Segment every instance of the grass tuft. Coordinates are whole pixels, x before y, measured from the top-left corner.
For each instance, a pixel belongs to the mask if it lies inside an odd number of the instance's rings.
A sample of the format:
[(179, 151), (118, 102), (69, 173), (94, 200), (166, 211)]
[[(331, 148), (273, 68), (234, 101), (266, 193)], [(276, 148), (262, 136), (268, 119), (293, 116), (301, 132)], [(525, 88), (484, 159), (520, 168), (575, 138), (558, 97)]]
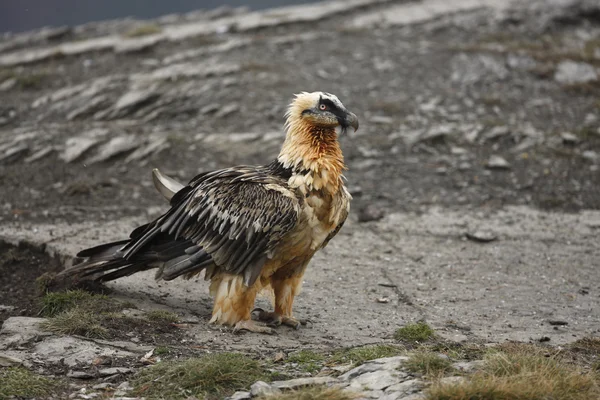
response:
[(154, 349), (154, 355), (160, 356), (161, 355), (166, 355), (170, 353), (171, 351), (169, 347), (163, 346), (159, 346)]
[(80, 304), (91, 302), (94, 296), (90, 293), (80, 290), (72, 290), (72, 291), (48, 293), (42, 297), (42, 307), (40, 313), (42, 316), (49, 317), (53, 317), (63, 312), (70, 310)]
[(162, 29), (159, 25), (155, 24), (143, 24), (135, 27), (125, 33), (124, 36), (131, 38), (151, 35), (161, 33)]
[(62, 385), (60, 381), (52, 380), (34, 373), (22, 367), (12, 367), (10, 368), (0, 369), (0, 399), (21, 398), (47, 397), (53, 392), (59, 389)]
[(414, 373), (418, 373), (428, 377), (439, 377), (447, 374), (453, 371), (452, 363), (449, 358), (442, 357), (438, 354), (427, 351), (418, 351), (413, 353), (403, 366), (408, 370)]
[(175, 313), (164, 310), (154, 310), (147, 313), (146, 314), (147, 319), (151, 321), (157, 322), (170, 323), (175, 323), (180, 321), (180, 317)]
[(323, 355), (310, 350), (303, 350), (290, 354), (285, 362), (292, 363), (297, 363), (299, 368), (304, 371), (311, 373), (317, 372), (321, 370), (325, 359)]
[(422, 342), (432, 338), (434, 334), (434, 330), (427, 324), (423, 322), (416, 323), (408, 324), (407, 325), (395, 331), (394, 338), (397, 340), (401, 340), (415, 342)]
[(316, 387), (301, 389), (302, 390), (291, 391), (272, 396), (264, 397), (259, 397), (259, 400), (332, 400), (352, 400), (357, 398), (358, 396), (350, 392), (344, 391), (338, 388)]
[(358, 366), (368, 361), (379, 358), (390, 357), (401, 355), (405, 350), (397, 346), (387, 345), (373, 345), (369, 346), (346, 349), (334, 353), (331, 361), (335, 363), (346, 363), (350, 362)]
[(548, 399), (563, 400), (579, 400), (600, 398), (599, 375), (593, 372), (585, 373), (575, 366), (564, 363), (556, 356), (549, 355), (546, 349), (520, 344), (502, 345), (487, 355), (484, 368), (472, 376), (465, 383), (451, 384), (435, 383), (427, 394), (427, 400), (544, 400)]
[(77, 307), (63, 312), (49, 319), (42, 324), (43, 328), (53, 333), (67, 335), (79, 335), (87, 337), (103, 338), (107, 336), (108, 331), (101, 325), (102, 321), (101, 317), (97, 314), (81, 308)]
[(210, 399), (221, 398), (231, 394), (237, 390), (247, 388), (257, 380), (264, 380), (268, 378), (258, 362), (242, 354), (225, 353), (209, 354), (199, 358), (191, 358), (184, 361), (165, 361), (150, 367), (139, 372), (132, 381), (135, 395), (144, 397), (148, 399), (185, 399), (192, 396)]

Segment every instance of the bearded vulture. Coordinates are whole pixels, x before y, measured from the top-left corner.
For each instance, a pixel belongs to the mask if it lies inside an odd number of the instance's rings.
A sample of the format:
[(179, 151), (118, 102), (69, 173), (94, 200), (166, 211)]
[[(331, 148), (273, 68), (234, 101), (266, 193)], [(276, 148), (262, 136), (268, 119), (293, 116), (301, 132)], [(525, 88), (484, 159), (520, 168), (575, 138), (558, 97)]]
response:
[[(134, 230), (129, 239), (82, 250), (77, 256), (84, 258), (83, 262), (61, 273), (65, 277), (108, 281), (157, 267), (156, 278), (168, 281), (180, 276), (188, 279), (204, 271), (205, 280), (210, 280), (210, 292), (215, 301), (210, 322), (255, 332), (273, 333), (272, 327), (282, 324), (298, 328), (302, 322), (293, 317), (292, 307), (295, 296), (299, 293), (304, 272), (315, 252), (325, 246), (339, 231), (348, 215), (351, 197), (344, 184), (343, 172), (346, 168), (338, 138), (350, 128), (359, 129), (356, 114), (349, 112), (335, 95), (323, 92), (302, 93), (295, 96), (286, 113), (285, 139), (278, 157), (268, 165), (234, 167), (201, 173), (184, 186), (160, 174), (155, 174), (160, 192), (170, 200), (170, 209), (157, 219)], [(263, 289), (273, 290), (274, 311), (253, 313), (258, 321), (252, 319), (255, 296)]]

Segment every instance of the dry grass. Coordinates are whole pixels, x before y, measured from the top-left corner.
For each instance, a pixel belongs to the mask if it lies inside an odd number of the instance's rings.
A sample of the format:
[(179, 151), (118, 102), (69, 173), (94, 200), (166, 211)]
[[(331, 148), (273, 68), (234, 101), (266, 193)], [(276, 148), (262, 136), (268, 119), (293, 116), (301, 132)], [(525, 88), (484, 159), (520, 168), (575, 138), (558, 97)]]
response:
[(272, 396), (257, 398), (260, 400), (331, 400), (352, 400), (357, 398), (358, 396), (354, 394), (337, 388), (317, 387), (312, 387), (299, 390), (287, 392)]
[(34, 373), (22, 367), (8, 368), (0, 369), (0, 400), (16, 398), (24, 398), (47, 397), (62, 387), (62, 382), (50, 379)]
[(395, 331), (394, 338), (400, 341), (421, 342), (428, 340), (434, 336), (434, 330), (427, 324), (423, 322), (416, 323), (411, 323)]
[(149, 399), (185, 399), (192, 396), (210, 399), (222, 398), (231, 394), (235, 391), (247, 388), (257, 380), (264, 380), (268, 378), (258, 362), (244, 355), (231, 353), (221, 353), (219, 354), (208, 354), (199, 358), (193, 358), (182, 361), (165, 361), (140, 371), (132, 381), (135, 395)]
[(594, 372), (585, 373), (578, 367), (564, 363), (556, 354), (548, 354), (548, 350), (530, 345), (516, 344), (508, 344), (500, 347), (488, 354), (484, 368), (470, 377), (466, 382), (457, 384), (445, 384), (435, 383), (427, 393), (427, 400), (583, 400), (600, 398), (599, 375)]

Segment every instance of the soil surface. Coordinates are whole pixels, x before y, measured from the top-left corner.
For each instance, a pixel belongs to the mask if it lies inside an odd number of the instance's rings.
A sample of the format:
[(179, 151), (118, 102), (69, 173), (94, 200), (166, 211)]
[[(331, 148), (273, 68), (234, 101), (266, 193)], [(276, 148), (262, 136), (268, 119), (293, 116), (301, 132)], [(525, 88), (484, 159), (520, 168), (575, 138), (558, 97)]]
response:
[[(109, 284), (115, 297), (135, 302), (141, 309), (165, 306), (192, 322), (186, 336), (205, 348), (268, 351), (305, 347), (326, 348), (390, 341), (395, 328), (423, 318), (447, 339), (499, 342), (508, 339), (527, 341), (547, 337), (557, 344), (599, 333), (600, 253), (597, 244), (600, 215), (600, 27), (598, 6), (593, 2), (528, 2), (520, 5), (488, 0), (481, 7), (464, 0), (445, 6), (436, 2), (366, 2), (314, 20), (275, 22), (287, 14), (273, 14), (269, 22), (249, 29), (243, 13), (193, 22), (215, 30), (178, 39), (188, 18), (156, 21), (157, 34), (134, 37), (135, 20), (96, 24), (49, 35), (3, 38), (0, 56), (0, 125), (0, 237), (11, 243), (26, 241), (66, 263), (79, 249), (125, 237), (135, 226), (159, 215), (168, 206), (151, 185), (150, 172), (153, 167), (185, 182), (199, 172), (239, 164), (263, 164), (276, 157), (283, 138), (283, 114), (294, 92), (319, 90), (334, 93), (360, 118), (361, 126), (355, 137), (342, 138), (349, 188), (354, 197), (350, 220), (335, 240), (314, 258), (295, 306), (298, 316), (314, 321), (308, 328), (295, 331), (281, 327), (279, 336), (232, 335), (229, 329), (207, 325), (212, 303), (203, 281), (154, 282), (151, 271)], [(0, 304), (27, 310), (38, 275), (59, 268), (38, 250), (25, 252), (1, 247)], [(100, 41), (116, 36), (123, 42), (107, 49)]]

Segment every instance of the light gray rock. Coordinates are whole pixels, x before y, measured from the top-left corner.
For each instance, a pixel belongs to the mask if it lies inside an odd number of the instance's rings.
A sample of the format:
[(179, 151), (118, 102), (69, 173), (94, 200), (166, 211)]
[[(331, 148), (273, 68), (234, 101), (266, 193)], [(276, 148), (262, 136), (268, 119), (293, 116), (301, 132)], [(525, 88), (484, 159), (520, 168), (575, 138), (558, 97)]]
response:
[(293, 379), (285, 381), (275, 381), (271, 383), (271, 386), (276, 389), (283, 390), (288, 390), (297, 389), (308, 386), (321, 385), (327, 385), (332, 384), (337, 382), (337, 379), (330, 377), (312, 377), (308, 378), (301, 378)]
[(23, 160), (27, 163), (31, 163), (41, 159), (47, 156), (54, 151), (54, 147), (53, 146), (49, 146), (41, 149), (37, 151), (30, 156)]
[(49, 338), (36, 344), (34, 348), (35, 355), (40, 358), (49, 363), (56, 363), (64, 361), (64, 364), (70, 367), (74, 367), (81, 363), (87, 365), (100, 356), (125, 357), (134, 356), (135, 354), (130, 352), (117, 350), (107, 347), (102, 347), (92, 342), (72, 337), (66, 336), (67, 337)]
[(0, 353), (0, 367), (8, 367), (21, 365), (24, 362), (20, 358), (14, 357), (7, 354)]
[(37, 337), (50, 335), (50, 333), (44, 331), (40, 328), (40, 324), (46, 320), (44, 318), (22, 317), (11, 317), (4, 321), (2, 328), (0, 331), (0, 349), (5, 349), (11, 346), (22, 345)]
[(412, 393), (419, 391), (424, 385), (423, 381), (419, 379), (413, 379), (398, 383), (397, 383), (388, 387), (385, 392), (395, 392), (405, 396)]
[(463, 383), (467, 380), (465, 377), (461, 376), (451, 376), (449, 377), (445, 377), (440, 379), (440, 384), (445, 385), (457, 385)]
[(155, 86), (151, 86), (150, 88), (144, 89), (131, 90), (123, 95), (118, 99), (113, 107), (113, 112), (108, 116), (113, 117), (121, 117), (133, 112), (142, 106), (154, 101), (160, 97), (160, 93), (157, 92)]
[(281, 392), (280, 390), (273, 387), (267, 383), (263, 381), (258, 381), (251, 385), (250, 392), (252, 397), (267, 396), (274, 395)]
[(239, 111), (240, 107), (237, 103), (233, 103), (225, 105), (216, 112), (215, 117), (219, 118), (223, 118), (238, 111)]
[(114, 386), (111, 383), (105, 382), (104, 383), (100, 383), (93, 386), (92, 385), (92, 389), (97, 390), (105, 390), (110, 389)]
[(249, 392), (239, 391), (238, 391), (233, 394), (233, 395), (229, 397), (229, 400), (242, 400), (251, 399), (252, 397), (250, 393)]
[(578, 137), (572, 133), (568, 132), (565, 132), (561, 134), (561, 139), (563, 143), (563, 144), (570, 145), (574, 145), (578, 143), (579, 141), (579, 137)]
[(557, 66), (554, 78), (556, 81), (562, 84), (573, 84), (584, 83), (598, 80), (598, 74), (593, 66), (589, 64), (567, 60), (568, 61), (563, 61)]
[(415, 393), (404, 397), (402, 397), (398, 400), (425, 400), (427, 396), (421, 393)]
[(98, 154), (97, 154), (88, 160), (90, 164), (106, 161), (118, 155), (132, 150), (139, 146), (139, 141), (135, 136), (131, 135), (125, 135), (121, 136), (114, 137), (108, 142), (103, 145), (99, 150)]
[(17, 83), (17, 79), (15, 78), (11, 78), (3, 81), (0, 85), (0, 92), (2, 92), (10, 90), (15, 87)]
[(372, 116), (369, 120), (369, 122), (376, 124), (387, 125), (392, 125), (394, 121), (393, 118), (386, 116), (379, 116), (375, 115), (377, 116)]
[(481, 141), (484, 142), (496, 139), (503, 136), (510, 134), (510, 130), (509, 127), (505, 126), (495, 126), (488, 131), (481, 135)]
[(76, 108), (70, 112), (66, 116), (67, 120), (71, 121), (78, 118), (95, 112), (104, 105), (108, 103), (108, 96), (104, 95), (99, 95), (92, 98), (87, 101), (81, 106)]
[(90, 379), (94, 378), (94, 375), (92, 375), (86, 372), (82, 371), (69, 371), (66, 376), (70, 378), (76, 379), (80, 379), (84, 380), (86, 379)]
[(9, 163), (15, 161), (29, 151), (29, 146), (25, 143), (19, 143), (5, 150), (3, 154), (0, 154), (0, 163)]
[(510, 164), (505, 159), (500, 156), (496, 155), (491, 155), (486, 164), (486, 168), (491, 169), (496, 169), (503, 170), (510, 169)]
[(531, 56), (518, 54), (509, 54), (507, 57), (507, 64), (509, 68), (519, 70), (531, 70), (537, 66), (537, 62)]
[(373, 390), (383, 390), (397, 383), (400, 379), (400, 374), (396, 374), (395, 372), (388, 370), (380, 370), (359, 375), (350, 382), (349, 388)]
[(125, 160), (126, 163), (143, 159), (151, 155), (156, 154), (170, 147), (167, 137), (160, 137), (162, 138), (151, 139), (148, 144), (137, 149), (127, 156)]
[(120, 367), (114, 367), (110, 368), (100, 369), (98, 372), (100, 376), (105, 377), (120, 374), (128, 374), (133, 372), (134, 370), (130, 368)]
[(470, 55), (462, 53), (453, 58), (451, 65), (452, 70), (451, 79), (452, 81), (464, 84), (472, 84), (484, 80), (503, 80), (507, 78), (509, 73), (504, 64), (493, 57), (488, 55)]
[(92, 148), (100, 143), (108, 133), (108, 130), (99, 128), (90, 130), (79, 136), (67, 139), (64, 150), (58, 157), (67, 163), (69, 163), (76, 161), (85, 153)]
[(137, 52), (148, 49), (153, 47), (161, 41), (165, 39), (163, 35), (150, 35), (142, 37), (129, 39), (117, 42), (114, 47), (114, 51), (117, 53), (128, 53)]
[(598, 161), (600, 157), (598, 153), (592, 150), (588, 150), (583, 152), (582, 155), (583, 158), (589, 161), (594, 162)]

